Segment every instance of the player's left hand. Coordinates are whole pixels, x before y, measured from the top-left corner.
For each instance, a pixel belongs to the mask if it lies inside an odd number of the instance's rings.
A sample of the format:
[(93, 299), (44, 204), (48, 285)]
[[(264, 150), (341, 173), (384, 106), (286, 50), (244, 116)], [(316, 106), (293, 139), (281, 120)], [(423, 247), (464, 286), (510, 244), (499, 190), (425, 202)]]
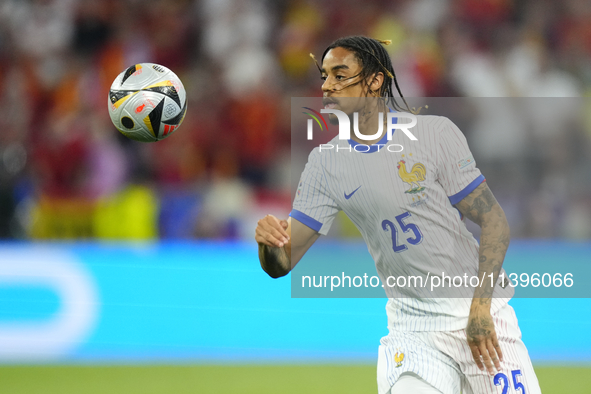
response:
[(503, 362), (503, 355), (497, 337), (492, 317), (490, 311), (481, 309), (473, 309), (470, 313), (468, 324), (466, 330), (468, 344), (471, 350), (473, 358), (481, 371), (487, 370), (491, 376), (495, 374), (494, 367), (500, 372), (501, 368), (500, 362)]

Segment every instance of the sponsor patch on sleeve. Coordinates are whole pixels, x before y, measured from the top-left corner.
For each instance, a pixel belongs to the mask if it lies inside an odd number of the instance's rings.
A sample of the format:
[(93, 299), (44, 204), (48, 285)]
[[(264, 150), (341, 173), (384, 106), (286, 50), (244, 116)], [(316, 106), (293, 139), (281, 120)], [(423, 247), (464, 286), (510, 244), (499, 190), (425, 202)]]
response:
[(470, 155), (466, 157), (459, 160), (458, 160), (457, 164), (459, 169), (461, 170), (475, 163), (475, 161), (473, 157), (473, 155)]

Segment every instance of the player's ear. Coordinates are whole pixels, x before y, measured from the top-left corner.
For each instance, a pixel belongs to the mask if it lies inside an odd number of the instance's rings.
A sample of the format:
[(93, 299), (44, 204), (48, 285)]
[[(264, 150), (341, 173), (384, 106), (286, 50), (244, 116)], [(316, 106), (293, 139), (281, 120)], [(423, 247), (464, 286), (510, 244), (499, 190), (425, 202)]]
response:
[(382, 72), (378, 72), (372, 76), (370, 81), (369, 86), (370, 91), (375, 92), (379, 92), (384, 82), (384, 75)]

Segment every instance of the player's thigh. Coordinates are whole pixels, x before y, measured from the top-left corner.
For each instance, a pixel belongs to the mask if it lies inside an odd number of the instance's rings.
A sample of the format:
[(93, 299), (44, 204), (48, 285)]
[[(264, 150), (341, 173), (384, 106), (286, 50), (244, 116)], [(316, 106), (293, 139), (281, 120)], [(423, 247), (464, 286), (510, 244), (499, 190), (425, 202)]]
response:
[[(490, 382), (494, 387), (493, 393), (515, 393), (540, 394), (541, 392), (537, 378), (527, 349), (521, 338), (521, 332), (513, 308), (507, 304), (493, 315), (497, 337), (503, 353), (503, 361), (501, 364), (501, 370), (496, 373), (492, 378), (487, 374), (479, 371), (474, 362), (470, 369), (470, 373), (466, 373), (466, 377), (471, 387), (473, 392), (479, 392), (478, 387), (486, 382)], [(503, 391), (506, 386), (508, 391)]]
[(430, 333), (412, 332), (392, 332), (382, 339), (378, 359), (377, 373), (378, 393), (383, 394), (390, 393), (392, 388), (398, 383), (400, 377), (406, 373), (413, 373), (440, 393), (449, 394), (460, 393), (462, 376), (458, 364), (446, 354), (431, 346), (428, 340)]
[(411, 372), (406, 372), (401, 374), (395, 384), (390, 390), (390, 394), (410, 394), (408, 393), (417, 394), (442, 394), (442, 392), (431, 385), (419, 376)]
[(515, 393), (540, 394), (541, 390), (526, 347), (521, 339), (521, 335), (514, 312), (511, 306), (507, 305), (493, 315), (497, 337), (503, 354), (503, 361), (501, 365), (501, 370), (492, 376), (478, 368), (473, 358), (467, 343), (464, 330), (447, 334), (445, 342), (450, 344), (449, 350), (451, 355), (458, 363), (465, 377), (463, 382), (464, 392), (469, 393)]

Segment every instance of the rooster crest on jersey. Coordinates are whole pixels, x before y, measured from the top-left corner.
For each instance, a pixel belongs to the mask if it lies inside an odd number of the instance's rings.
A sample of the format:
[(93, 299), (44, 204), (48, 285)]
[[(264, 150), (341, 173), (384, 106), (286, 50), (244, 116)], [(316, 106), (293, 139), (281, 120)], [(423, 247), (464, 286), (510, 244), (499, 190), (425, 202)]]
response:
[(425, 166), (421, 163), (415, 163), (411, 169), (409, 173), (406, 168), (406, 163), (404, 160), (400, 160), (397, 166), (399, 175), (402, 181), (410, 185), (410, 189), (404, 193), (414, 194), (422, 192), (426, 188), (423, 186), (421, 186), (419, 182), (425, 181), (426, 170)]

